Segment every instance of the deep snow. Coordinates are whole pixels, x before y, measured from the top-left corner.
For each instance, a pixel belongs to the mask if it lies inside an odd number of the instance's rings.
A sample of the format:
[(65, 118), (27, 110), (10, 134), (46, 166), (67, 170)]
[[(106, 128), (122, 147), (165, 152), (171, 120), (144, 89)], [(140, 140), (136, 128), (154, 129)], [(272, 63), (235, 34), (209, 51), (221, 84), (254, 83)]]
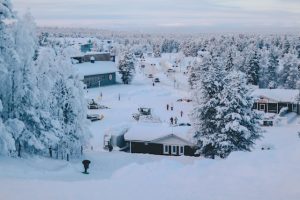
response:
[[(31, 199), (55, 200), (60, 199), (68, 200), (95, 199), (135, 199), (192, 200), (196, 199), (215, 200), (300, 200), (300, 139), (297, 132), (300, 128), (299, 118), (283, 126), (264, 128), (263, 139), (258, 142), (253, 152), (234, 152), (225, 160), (213, 160), (190, 157), (174, 157), (134, 154), (114, 151), (110, 153), (103, 150), (103, 136), (107, 130), (113, 129), (122, 126), (133, 126), (136, 122), (132, 119), (131, 114), (137, 111), (138, 106), (148, 106), (154, 108), (154, 113), (167, 123), (171, 116), (177, 116), (181, 122), (189, 122), (187, 114), (191, 108), (191, 103), (175, 101), (180, 98), (189, 97), (186, 85), (182, 85), (185, 81), (180, 73), (167, 77), (162, 68), (159, 73), (154, 75), (159, 77), (162, 82), (152, 86), (152, 80), (141, 74), (137, 76), (133, 84), (128, 86), (118, 85), (87, 90), (87, 98), (93, 98), (102, 104), (111, 108), (106, 110), (91, 110), (90, 113), (99, 113), (104, 115), (104, 120), (91, 123), (91, 130), (94, 136), (82, 159), (67, 161), (46, 159), (37, 157), (24, 159), (0, 158), (0, 199), (6, 200)], [(81, 160), (86, 158), (92, 160), (88, 175), (81, 174), (82, 168)], [(175, 108), (173, 112), (166, 110), (166, 104), (173, 104)], [(173, 77), (181, 77), (179, 81), (181, 85), (174, 85)], [(178, 117), (181, 110), (185, 111), (183, 118)], [(271, 150), (260, 150), (266, 146), (272, 147)], [(121, 100), (117, 99), (120, 93)], [(102, 99), (99, 98), (102, 92)]]

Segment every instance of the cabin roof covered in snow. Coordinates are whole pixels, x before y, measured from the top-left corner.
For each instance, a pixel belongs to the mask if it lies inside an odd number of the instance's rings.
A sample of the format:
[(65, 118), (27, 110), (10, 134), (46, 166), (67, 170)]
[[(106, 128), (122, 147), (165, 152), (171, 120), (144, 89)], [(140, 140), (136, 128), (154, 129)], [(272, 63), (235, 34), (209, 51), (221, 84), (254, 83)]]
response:
[(192, 144), (190, 134), (191, 127), (185, 126), (180, 126), (170, 127), (169, 125), (165, 124), (149, 124), (143, 123), (145, 124), (139, 124), (131, 127), (125, 135), (125, 140), (132, 141), (142, 141), (149, 142), (168, 136), (172, 134), (186, 141), (191, 144)]
[(274, 101), (283, 102), (296, 102), (299, 94), (299, 90), (291, 89), (256, 89), (252, 94), (254, 97), (259, 98), (264, 97), (262, 98), (267, 98)]
[(116, 62), (108, 61), (97, 61), (94, 63), (88, 62), (76, 64), (74, 66), (76, 71), (80, 74), (84, 76), (95, 75), (102, 74), (113, 73), (117, 71), (117, 69), (115, 63)]

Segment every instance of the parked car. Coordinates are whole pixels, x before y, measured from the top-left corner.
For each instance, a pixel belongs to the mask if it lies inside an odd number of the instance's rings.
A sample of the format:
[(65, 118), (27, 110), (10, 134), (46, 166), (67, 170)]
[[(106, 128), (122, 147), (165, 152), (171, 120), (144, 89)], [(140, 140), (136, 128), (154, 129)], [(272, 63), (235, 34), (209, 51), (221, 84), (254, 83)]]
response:
[(177, 102), (191, 102), (193, 100), (186, 98), (180, 98), (182, 99), (178, 99)]
[(168, 69), (167, 72), (176, 72), (176, 70), (172, 69)]
[(155, 83), (159, 83), (160, 82), (159, 78), (155, 78), (154, 81)]
[(178, 126), (191, 126), (191, 124), (189, 123), (179, 123)]
[(105, 117), (103, 115), (95, 114), (88, 114), (87, 117), (87, 119), (91, 120), (92, 122), (95, 121), (101, 120)]
[(153, 78), (153, 76), (154, 75), (150, 74), (149, 73), (148, 78)]

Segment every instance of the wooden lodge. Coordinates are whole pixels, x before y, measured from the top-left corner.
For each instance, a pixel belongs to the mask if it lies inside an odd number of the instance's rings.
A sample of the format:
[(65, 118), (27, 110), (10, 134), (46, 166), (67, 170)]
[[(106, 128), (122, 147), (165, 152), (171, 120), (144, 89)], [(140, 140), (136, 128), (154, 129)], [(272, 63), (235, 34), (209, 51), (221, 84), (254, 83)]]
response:
[(282, 108), (288, 108), (288, 112), (294, 112), (298, 114), (300, 114), (299, 94), (299, 90), (285, 89), (256, 89), (253, 93), (254, 99), (255, 97), (255, 102), (253, 106), (253, 109), (259, 110), (268, 113), (274, 113), (278, 114)]
[(174, 156), (195, 156), (195, 145), (187, 139), (187, 134), (190, 128), (186, 127), (174, 127), (164, 126), (156, 124), (152, 124), (152, 126), (141, 126), (139, 125), (131, 128), (124, 136), (125, 141), (129, 148), (128, 152), (133, 153), (138, 153), (159, 155)]

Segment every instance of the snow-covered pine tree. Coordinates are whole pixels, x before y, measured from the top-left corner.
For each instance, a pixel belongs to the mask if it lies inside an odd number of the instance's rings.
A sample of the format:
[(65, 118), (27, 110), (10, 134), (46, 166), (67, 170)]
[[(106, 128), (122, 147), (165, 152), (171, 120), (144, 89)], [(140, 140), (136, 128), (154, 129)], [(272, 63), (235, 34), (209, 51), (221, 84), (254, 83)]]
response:
[(262, 47), (264, 48), (260, 49), (259, 68), (259, 87), (262, 88), (267, 88), (269, 83), (269, 73), (268, 69), (269, 63), (269, 52), (267, 48), (266, 47)]
[(120, 61), (119, 59), (119, 64), (118, 66), (119, 72), (121, 75), (122, 82), (125, 84), (130, 84), (133, 78), (135, 73), (134, 56), (129, 50), (125, 50), (121, 56)]
[[(12, 5), (10, 0), (0, 0), (0, 20), (1, 20), (12, 17), (13, 15), (12, 9)], [(2, 23), (1, 21), (0, 23)]]
[(298, 67), (299, 67), (299, 59), (298, 59), (296, 54), (295, 53), (295, 51), (293, 51), (294, 53), (290, 53), (284, 54), (283, 58), (280, 60), (280, 64), (282, 67), (282, 69), (280, 75), (280, 82), (282, 87), (288, 89), (295, 89), (299, 80), (300, 74)]
[(0, 98), (2, 101), (3, 108), (2, 115), (3, 119), (5, 120), (11, 117), (11, 111), (15, 108), (13, 108), (15, 100), (13, 90), (15, 90), (14, 78), (15, 74), (15, 70), (14, 68), (19, 66), (19, 57), (14, 47), (14, 39), (12, 33), (13, 32), (12, 27), (14, 26), (7, 26), (4, 22), (4, 20), (13, 17), (12, 6), (10, 0), (0, 0), (0, 84), (1, 86), (5, 85), (7, 87), (0, 87)]
[(268, 62), (267, 71), (266, 80), (268, 80), (268, 83), (267, 88), (276, 88), (278, 85), (278, 69), (279, 63), (278, 54), (275, 47), (274, 47), (270, 49), (268, 57)]
[(191, 89), (195, 89), (197, 83), (199, 82), (201, 74), (201, 67), (199, 62), (198, 61), (194, 61), (192, 64), (190, 70), (189, 68), (188, 78), (188, 82)]
[(199, 153), (207, 157), (213, 158), (219, 154), (218, 135), (221, 131), (220, 120), (217, 116), (218, 112), (217, 108), (220, 104), (220, 94), (223, 88), (223, 83), (224, 71), (217, 59), (217, 58), (210, 53), (205, 53), (203, 57), (201, 64), (201, 77), (198, 83), (194, 93), (194, 98), (195, 104), (191, 114), (192, 119), (195, 133), (194, 137), (196, 141), (199, 148)]
[(232, 54), (233, 54), (231, 50), (228, 52), (228, 56), (226, 62), (225, 70), (227, 71), (231, 71), (234, 67), (233, 58)]
[(227, 157), (231, 152), (236, 151), (250, 151), (252, 147), (256, 140), (260, 138), (260, 130), (259, 123), (260, 117), (252, 108), (254, 101), (251, 92), (246, 84), (246, 78), (244, 74), (235, 70), (234, 70), (225, 77), (225, 84), (223, 89), (221, 93), (221, 100), (220, 104), (217, 108), (217, 118), (221, 120), (220, 125), (222, 128), (220, 133), (218, 133), (214, 139), (215, 144), (217, 147), (217, 155), (223, 157)]
[(260, 68), (259, 63), (259, 57), (257, 51), (257, 50), (252, 51), (254, 52), (250, 52), (250, 56), (247, 58), (249, 59), (247, 63), (246, 62), (245, 71), (247, 76), (248, 84), (257, 85), (258, 85), (259, 81), (259, 72)]
[[(1, 118), (0, 116), (0, 155), (10, 155), (11, 153), (11, 152), (15, 151), (15, 141), (12, 134), (8, 131), (6, 127), (3, 123)], [(2, 108), (2, 103), (0, 99), (0, 115), (1, 117)]]

